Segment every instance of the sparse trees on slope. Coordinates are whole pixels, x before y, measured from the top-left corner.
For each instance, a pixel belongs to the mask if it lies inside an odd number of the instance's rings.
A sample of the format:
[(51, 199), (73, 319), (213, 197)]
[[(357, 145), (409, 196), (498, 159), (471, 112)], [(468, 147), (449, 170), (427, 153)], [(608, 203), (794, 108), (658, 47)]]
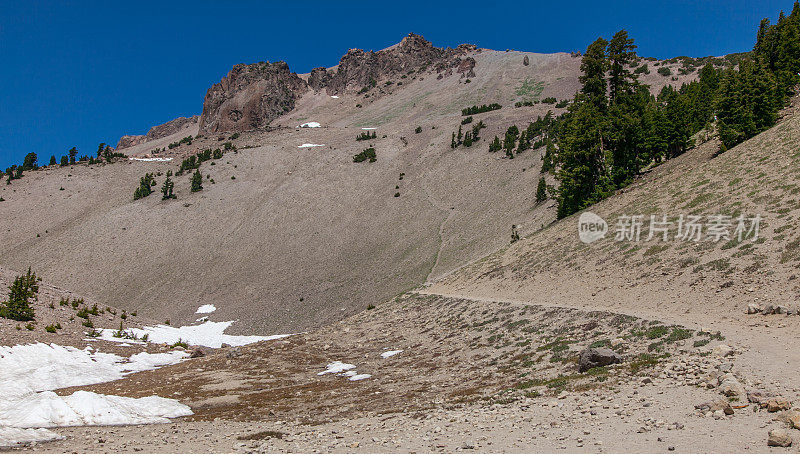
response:
[(163, 184), (161, 189), (162, 195), (162, 200), (166, 200), (176, 198), (173, 192), (174, 188), (174, 183), (171, 178), (172, 174), (172, 170), (168, 170), (166, 174), (166, 178)]
[(8, 300), (0, 305), (0, 316), (6, 318), (18, 321), (31, 321), (35, 319), (34, 309), (31, 305), (31, 299), (36, 300), (39, 288), (38, 283), (39, 280), (29, 267), (27, 274), (17, 277), (9, 288)]

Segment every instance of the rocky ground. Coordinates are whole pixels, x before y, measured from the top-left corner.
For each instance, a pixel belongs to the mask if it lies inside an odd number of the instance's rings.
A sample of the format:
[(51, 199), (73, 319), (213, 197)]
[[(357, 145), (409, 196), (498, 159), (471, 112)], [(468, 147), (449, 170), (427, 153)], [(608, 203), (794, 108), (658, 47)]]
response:
[[(26, 448), (54, 452), (181, 452), (200, 449), (210, 452), (443, 452), (469, 450), (484, 452), (519, 452), (562, 449), (569, 451), (615, 452), (633, 445), (656, 451), (724, 452), (767, 449), (768, 431), (777, 428), (797, 437), (792, 421), (798, 414), (788, 411), (799, 390), (754, 378), (740, 363), (743, 351), (721, 333), (699, 331), (610, 312), (589, 312), (566, 308), (451, 298), (434, 295), (408, 294), (322, 330), (244, 347), (206, 351), (209, 355), (166, 368), (135, 374), (123, 380), (81, 388), (102, 393), (136, 397), (153, 394), (175, 398), (190, 405), (196, 414), (168, 425), (128, 427), (85, 427), (58, 430), (66, 440)], [(581, 353), (588, 348), (615, 350), (622, 362), (580, 372)], [(334, 360), (354, 365), (356, 373), (372, 375), (353, 382), (344, 374), (320, 374)], [(58, 392), (67, 395), (76, 389), (63, 389)]]

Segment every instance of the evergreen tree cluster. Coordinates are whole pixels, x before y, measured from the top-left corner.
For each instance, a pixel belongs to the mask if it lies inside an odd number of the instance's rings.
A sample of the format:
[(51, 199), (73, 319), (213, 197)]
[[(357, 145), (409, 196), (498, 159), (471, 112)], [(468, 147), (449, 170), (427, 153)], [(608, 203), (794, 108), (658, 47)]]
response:
[[(698, 132), (716, 125), (722, 143), (720, 151), (724, 151), (774, 125), (779, 111), (793, 88), (800, 80), (800, 8), (797, 1), (791, 16), (781, 15), (777, 25), (762, 21), (754, 51), (750, 56), (735, 56), (735, 62), (722, 59), (708, 60), (700, 70), (698, 79), (677, 89), (668, 85), (656, 97), (650, 94), (648, 87), (637, 81), (637, 71), (629, 71), (638, 62), (634, 42), (623, 29), (609, 42), (601, 38), (590, 44), (582, 58), (580, 80), (582, 87), (561, 119), (556, 143), (546, 151), (542, 171), (555, 171), (559, 184), (557, 197), (559, 218), (570, 215), (608, 196), (631, 181), (645, 167), (679, 155), (692, 145), (691, 137)], [(694, 71), (694, 65), (683, 61), (685, 71)], [(714, 66), (722, 60), (721, 69)]]
[(31, 301), (37, 298), (39, 288), (38, 283), (40, 280), (29, 266), (28, 272), (24, 275), (16, 277), (9, 289), (8, 301), (0, 303), (0, 317), (18, 321), (32, 321), (36, 318), (34, 309), (31, 305)]
[(169, 144), (167, 148), (172, 149), (178, 147), (184, 144), (191, 145), (194, 138), (190, 135), (181, 139), (180, 141), (174, 142)]
[(213, 150), (207, 149), (201, 151), (182, 160), (181, 164), (178, 170), (175, 174), (177, 176), (181, 176), (184, 172), (198, 169), (203, 162), (211, 160), (216, 160), (220, 159), (224, 156), (224, 152), (218, 148)]
[(133, 200), (138, 200), (145, 197), (149, 196), (153, 192), (152, 187), (156, 184), (154, 176), (152, 173), (146, 173), (146, 175), (140, 178), (140, 183), (134, 192)]
[(463, 125), (468, 124), (472, 121), (465, 123), (463, 121), (459, 127), (458, 132), (453, 132), (451, 138), (451, 150), (463, 145), (466, 147), (470, 147), (480, 139), (480, 130), (486, 127), (486, 126), (482, 120), (475, 124), (474, 124), (470, 130), (465, 133), (462, 130)]
[(376, 162), (376, 153), (375, 148), (372, 147), (365, 149), (361, 152), (353, 156), (353, 162), (356, 163), (367, 161), (371, 163)]
[(377, 137), (376, 131), (373, 131), (371, 134), (368, 130), (364, 132), (360, 133), (356, 138), (357, 141), (361, 141), (368, 140), (376, 139)]
[(480, 106), (474, 106), (462, 109), (462, 116), (466, 116), (478, 114), (500, 109), (503, 107), (497, 103), (493, 103), (488, 105), (485, 104)]

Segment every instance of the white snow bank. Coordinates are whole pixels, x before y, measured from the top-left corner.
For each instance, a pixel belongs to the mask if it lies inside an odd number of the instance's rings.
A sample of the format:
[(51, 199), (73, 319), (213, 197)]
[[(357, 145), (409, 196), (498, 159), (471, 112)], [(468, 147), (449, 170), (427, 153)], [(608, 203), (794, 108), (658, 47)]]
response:
[(402, 350), (394, 350), (382, 352), (380, 356), (384, 359), (388, 358), (403, 352), (404, 350), (400, 349)]
[(339, 96), (333, 95), (330, 97), (334, 99), (339, 99)]
[(173, 158), (163, 158), (159, 157), (149, 158), (141, 158), (131, 157), (128, 159), (133, 161), (148, 162), (168, 162), (173, 160)]
[[(141, 328), (130, 328), (126, 331), (135, 335), (140, 338), (146, 334), (149, 342), (173, 344), (180, 340), (188, 344), (213, 348), (220, 348), (223, 343), (233, 346), (241, 346), (261, 341), (266, 341), (278, 339), (290, 336), (289, 334), (266, 336), (240, 336), (223, 334), (234, 321), (217, 322), (207, 321), (201, 324), (178, 327), (174, 327), (166, 325), (148, 326)], [(102, 329), (101, 338), (108, 340), (113, 340), (114, 329)]]
[(305, 143), (297, 147), (299, 148), (303, 148), (318, 147), (322, 147), (326, 145), (322, 144), (317, 144), (309, 143)]
[(204, 314), (211, 313), (215, 311), (216, 311), (216, 307), (212, 304), (206, 304), (199, 307), (196, 312), (198, 314)]
[(335, 361), (326, 365), (326, 370), (318, 373), (317, 375), (320, 376), (328, 374), (334, 374), (340, 376), (347, 377), (351, 381), (357, 381), (370, 378), (371, 374), (358, 374), (355, 369), (355, 365), (339, 361)]
[(299, 125), (300, 128), (317, 128), (321, 127), (321, 124), (317, 122), (310, 122), (306, 123)]
[(17, 430), (26, 429), (74, 425), (109, 424), (137, 424), (166, 422), (168, 418), (190, 415), (192, 411), (189, 407), (174, 400), (153, 396), (136, 399), (124, 397), (103, 395), (84, 391), (78, 391), (69, 396), (59, 396), (51, 391), (61, 388), (101, 383), (119, 379), (128, 374), (176, 363), (189, 356), (187, 352), (176, 351), (165, 353), (151, 354), (144, 352), (125, 358), (112, 354), (91, 351), (89, 347), (83, 350), (51, 344), (36, 344), (0, 347), (0, 408), (0, 446), (56, 439), (58, 435), (49, 431)]
[(0, 427), (0, 449), (14, 447), (23, 444), (27, 444), (35, 442), (40, 443), (50, 441), (60, 440), (64, 438), (58, 434), (47, 429), (42, 428), (38, 429), (24, 429), (9, 427)]
[(69, 396), (60, 396), (50, 390), (44, 392), (28, 394), (18, 399), (12, 399), (10, 407), (0, 402), (0, 425), (19, 428), (31, 428), (86, 425), (112, 425), (165, 423), (170, 418), (192, 415), (192, 411), (189, 407), (175, 400), (154, 396), (135, 398), (99, 394), (85, 391), (78, 391)]

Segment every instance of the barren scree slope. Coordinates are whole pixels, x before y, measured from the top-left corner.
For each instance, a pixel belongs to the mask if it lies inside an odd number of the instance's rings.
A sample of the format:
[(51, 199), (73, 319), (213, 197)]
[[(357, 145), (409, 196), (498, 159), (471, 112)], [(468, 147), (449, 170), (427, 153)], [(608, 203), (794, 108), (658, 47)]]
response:
[[(578, 88), (580, 57), (562, 53), (552, 55), (467, 48), (463, 57), (475, 58), (474, 75), (421, 67), (393, 80), (379, 80), (364, 94), (349, 88), (332, 96), (325, 90), (304, 92), (290, 111), (260, 130), (241, 133), (233, 142), (240, 150), (200, 169), (206, 178), (202, 192), (189, 193), (190, 174), (175, 179), (176, 200), (162, 202), (158, 193), (134, 202), (131, 195), (145, 173), (175, 171), (183, 156), (205, 149), (219, 147), (231, 134), (211, 134), (158, 155), (175, 157), (172, 162), (129, 162), (104, 165), (46, 168), (0, 188), (4, 216), (0, 217), (0, 264), (16, 271), (32, 266), (44, 279), (117, 307), (178, 323), (192, 322), (193, 310), (201, 304), (215, 303), (221, 317), (240, 320), (232, 329), (254, 333), (299, 331), (356, 313), (372, 302), (385, 300), (503, 246), (510, 237), (512, 223), (519, 225), (525, 234), (553, 221), (552, 203), (537, 205), (533, 201), (543, 150), (528, 150), (512, 160), (487, 152), (489, 141), (513, 124), (523, 127), (548, 111), (561, 112), (551, 104), (514, 108), (514, 102), (552, 97), (559, 100), (571, 98)], [(473, 116), (486, 124), (481, 140), (470, 148), (450, 149), (451, 133), (458, 131), (463, 107), (497, 102), (503, 109)], [(121, 150), (130, 156), (150, 156), (152, 151), (198, 131), (196, 122), (173, 134)], [(665, 77), (653, 72), (642, 77), (656, 92), (666, 83), (679, 84), (693, 75)], [(353, 163), (352, 156), (371, 145), (376, 149), (377, 162)], [(362, 128), (376, 128), (376, 140), (355, 141)], [(320, 128), (296, 128), (306, 122), (319, 122)], [(306, 142), (324, 147), (297, 148)], [(165, 177), (158, 174), (156, 190)]]

